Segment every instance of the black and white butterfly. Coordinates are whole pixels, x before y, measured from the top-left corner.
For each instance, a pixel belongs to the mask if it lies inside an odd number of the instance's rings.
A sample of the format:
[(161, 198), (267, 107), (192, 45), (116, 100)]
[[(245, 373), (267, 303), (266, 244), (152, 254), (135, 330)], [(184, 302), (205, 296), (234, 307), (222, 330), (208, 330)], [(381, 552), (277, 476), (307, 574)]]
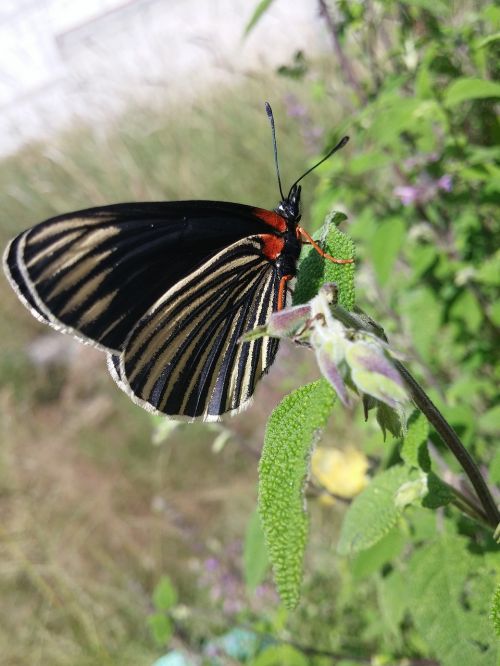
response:
[[(124, 203), (88, 209), (51, 218), (21, 233), (9, 243), (4, 256), (4, 270), (19, 298), (37, 319), (107, 352), (110, 375), (132, 400), (150, 411), (174, 417), (215, 420), (225, 413), (236, 413), (248, 405), (258, 381), (275, 360), (279, 341), (268, 337), (241, 342), (242, 335), (267, 322), (271, 313), (287, 305), (287, 283), (294, 275), (304, 236), (313, 241), (299, 225), (301, 188), (297, 181), (274, 211), (229, 202), (199, 201)], [(346, 143), (345, 137), (326, 157)]]

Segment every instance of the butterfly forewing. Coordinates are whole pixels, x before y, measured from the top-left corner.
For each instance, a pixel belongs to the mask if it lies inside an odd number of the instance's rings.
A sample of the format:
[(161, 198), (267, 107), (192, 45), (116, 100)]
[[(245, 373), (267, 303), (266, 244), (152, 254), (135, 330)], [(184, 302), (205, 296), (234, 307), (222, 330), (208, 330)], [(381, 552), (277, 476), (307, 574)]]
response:
[(4, 254), (4, 271), (11, 285), (21, 301), (31, 312), (38, 320), (44, 323), (50, 323), (49, 319), (42, 305), (37, 298), (30, 286), (30, 281), (25, 278), (23, 274), (24, 266), (19, 260), (20, 249), (24, 243), (24, 238), (27, 232), (24, 232), (10, 242)]
[(5, 267), (10, 280), (24, 304), (40, 319), (106, 349), (120, 351), (127, 336), (145, 312), (171, 287), (229, 244), (247, 236), (269, 231), (269, 226), (254, 214), (254, 209), (248, 206), (218, 202), (195, 201), (113, 205), (83, 211), (50, 219), (21, 234), (10, 244), (5, 257)]
[(119, 364), (116, 356), (110, 360), (111, 372), (117, 382), (137, 401), (163, 414), (214, 419), (224, 413), (239, 410), (250, 398), (258, 380), (271, 364), (277, 351), (278, 341), (267, 338), (240, 343), (241, 336), (256, 326), (264, 323), (276, 306), (279, 277), (275, 266), (262, 255), (262, 237), (249, 237), (226, 248), (168, 291), (139, 321), (127, 339)]

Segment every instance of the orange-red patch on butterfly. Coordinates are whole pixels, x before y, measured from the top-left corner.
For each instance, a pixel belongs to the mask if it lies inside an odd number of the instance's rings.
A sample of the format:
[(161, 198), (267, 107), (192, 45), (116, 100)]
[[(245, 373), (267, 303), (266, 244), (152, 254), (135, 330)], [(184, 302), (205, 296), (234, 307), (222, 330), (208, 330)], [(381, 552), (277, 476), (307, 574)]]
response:
[(259, 237), (262, 242), (262, 251), (265, 257), (270, 260), (273, 261), (277, 259), (283, 251), (285, 244), (285, 240), (281, 237), (276, 236), (272, 234), (260, 234)]
[(285, 232), (287, 228), (287, 224), (285, 219), (280, 215), (274, 211), (271, 211), (259, 208), (255, 208), (253, 211), (256, 217), (257, 217), (273, 228), (281, 232)]

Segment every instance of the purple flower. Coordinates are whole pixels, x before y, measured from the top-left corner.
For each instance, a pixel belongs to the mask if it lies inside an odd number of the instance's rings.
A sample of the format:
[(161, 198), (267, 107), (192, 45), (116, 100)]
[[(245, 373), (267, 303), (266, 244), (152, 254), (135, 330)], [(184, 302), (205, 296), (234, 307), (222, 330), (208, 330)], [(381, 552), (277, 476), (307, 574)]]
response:
[(204, 561), (204, 566), (207, 572), (211, 572), (216, 571), (219, 567), (219, 561), (215, 558), (211, 557), (213, 558), (209, 558)]
[(449, 174), (444, 174), (437, 182), (437, 184), (438, 188), (444, 191), (449, 192), (452, 190), (452, 176)]
[(412, 204), (424, 204), (435, 198), (440, 190), (450, 192), (452, 188), (452, 176), (446, 173), (437, 180), (432, 179), (426, 175), (422, 176), (415, 185), (407, 185), (394, 188), (394, 195), (400, 199), (403, 205), (408, 206)]
[(394, 189), (394, 194), (402, 201), (403, 205), (407, 206), (416, 202), (419, 200), (419, 188), (412, 186), (399, 186)]

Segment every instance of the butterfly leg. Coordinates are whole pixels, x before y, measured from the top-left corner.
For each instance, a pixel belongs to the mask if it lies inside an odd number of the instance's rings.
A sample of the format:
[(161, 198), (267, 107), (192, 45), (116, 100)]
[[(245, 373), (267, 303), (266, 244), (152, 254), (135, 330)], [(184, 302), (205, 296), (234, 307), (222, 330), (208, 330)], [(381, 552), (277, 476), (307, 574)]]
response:
[(278, 311), (282, 310), (284, 306), (284, 299), (286, 287), (286, 283), (294, 277), (293, 275), (286, 275), (281, 278), (279, 286), (278, 297), (278, 302), (277, 307)]
[(297, 233), (308, 240), (308, 244), (312, 245), (315, 250), (324, 258), (334, 263), (341, 264), (346, 264), (355, 262), (353, 259), (341, 259), (333, 257), (325, 252), (303, 228), (297, 225)]

